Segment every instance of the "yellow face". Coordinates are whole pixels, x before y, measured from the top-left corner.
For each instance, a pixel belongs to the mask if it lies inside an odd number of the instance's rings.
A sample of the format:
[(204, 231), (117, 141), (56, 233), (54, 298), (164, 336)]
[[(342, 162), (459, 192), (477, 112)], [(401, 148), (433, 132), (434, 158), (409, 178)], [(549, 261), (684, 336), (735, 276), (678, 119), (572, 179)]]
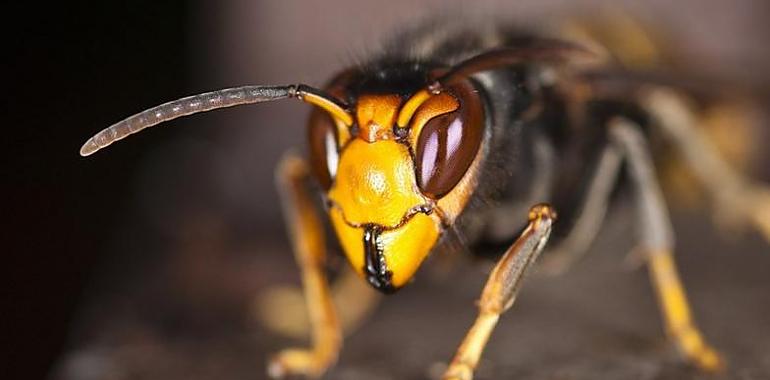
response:
[[(330, 206), (329, 214), (338, 237), (350, 263), (376, 287), (391, 285), (397, 289), (410, 279), (436, 242), (441, 230), (441, 220), (435, 213), (427, 214), (416, 210), (433, 208), (432, 202), (420, 194), (414, 179), (414, 167), (407, 147), (392, 140), (383, 140), (372, 144), (360, 139), (354, 139), (342, 153), (335, 183), (328, 194)], [(385, 258), (385, 267), (376, 262), (380, 256)], [(377, 235), (364, 238), (365, 233)], [(391, 279), (387, 278), (387, 271), (391, 272)]]
[[(478, 147), (469, 147), (474, 150), (471, 161), (450, 192), (425, 190), (447, 185), (440, 183), (453, 173), (429, 173), (433, 169), (441, 169), (436, 163), (435, 149), (425, 154), (419, 144), (434, 146), (452, 144), (446, 141), (452, 118), (461, 119), (458, 110), (460, 103), (452, 94), (438, 94), (424, 101), (416, 110), (407, 129), (397, 131), (396, 120), (403, 105), (398, 95), (363, 95), (358, 98), (354, 116), (355, 128), (349, 128), (329, 115), (315, 115), (311, 120), (311, 148), (314, 160), (325, 162), (320, 165), (314, 161), (315, 170), (326, 190), (329, 217), (346, 256), (353, 268), (374, 287), (385, 292), (392, 292), (408, 282), (438, 241), (445, 226), (452, 222), (467, 201), (474, 185), (473, 165), (478, 163)], [(454, 138), (468, 137), (468, 133), (455, 132)], [(452, 160), (452, 152), (444, 150), (444, 158)], [(421, 138), (419, 133), (423, 130), (433, 135)], [(443, 133), (444, 140), (436, 137)], [(439, 181), (438, 186), (430, 180)]]

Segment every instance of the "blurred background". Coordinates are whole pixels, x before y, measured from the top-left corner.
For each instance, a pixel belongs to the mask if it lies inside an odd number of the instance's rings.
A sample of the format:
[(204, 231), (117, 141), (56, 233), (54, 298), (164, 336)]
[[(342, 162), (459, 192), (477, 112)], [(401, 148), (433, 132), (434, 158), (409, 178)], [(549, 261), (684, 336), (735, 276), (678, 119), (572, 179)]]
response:
[[(272, 334), (260, 325), (254, 299), (272, 284), (299, 284), (273, 187), (273, 167), (286, 149), (304, 149), (306, 105), (290, 102), (220, 111), (177, 121), (129, 139), (85, 160), (77, 155), (81, 143), (94, 132), (134, 112), (185, 95), (247, 83), (280, 84), (302, 82), (320, 86), (335, 72), (374, 51), (392, 32), (434, 14), (459, 13), (455, 21), (491, 17), (525, 21), (614, 8), (662, 27), (698, 71), (757, 86), (768, 83), (770, 6), (765, 0), (716, 1), (490, 1), (462, 2), (397, 0), (381, 3), (340, 0), (319, 2), (222, 0), (216, 1), (125, 1), (5, 5), (2, 113), (4, 117), (3, 230), (3, 354), (0, 378), (52, 379), (262, 378), (267, 353), (305, 342)], [(595, 252), (571, 272), (559, 278), (533, 278), (491, 342), (477, 378), (578, 379), (601, 378), (680, 379), (700, 376), (680, 366), (666, 345), (645, 272), (624, 270), (621, 260), (632, 242), (616, 240), (633, 232), (625, 217), (616, 220), (596, 245)], [(768, 247), (755, 233), (728, 240), (715, 231), (702, 211), (683, 211), (675, 215), (680, 266), (703, 330), (734, 364), (725, 378), (770, 379), (770, 259)], [(426, 275), (381, 305), (372, 321), (348, 340), (338, 366), (328, 379), (433, 379), (451, 355), (475, 315), (473, 303), (484, 281), (483, 268), (458, 268), (453, 283)], [(768, 160), (758, 170), (767, 180)]]

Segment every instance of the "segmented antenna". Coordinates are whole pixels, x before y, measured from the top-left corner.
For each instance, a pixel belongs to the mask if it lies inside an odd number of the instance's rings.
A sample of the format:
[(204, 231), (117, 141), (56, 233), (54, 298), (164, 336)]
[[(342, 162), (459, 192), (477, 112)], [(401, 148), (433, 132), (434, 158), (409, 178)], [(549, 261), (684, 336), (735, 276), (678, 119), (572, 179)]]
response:
[(159, 105), (129, 117), (99, 132), (84, 143), (80, 150), (81, 156), (87, 156), (117, 141), (142, 130), (179, 117), (222, 108), (284, 99), (298, 96), (298, 85), (280, 86), (257, 86), (252, 85), (220, 90), (187, 97)]
[(429, 82), (428, 86), (415, 93), (410, 97), (402, 108), (397, 118), (397, 125), (403, 128), (407, 125), (420, 105), (432, 96), (441, 93), (448, 86), (479, 72), (523, 63), (542, 62), (558, 63), (573, 60), (584, 59), (588, 62), (597, 61), (602, 58), (597, 53), (577, 44), (567, 41), (555, 39), (542, 38), (529, 41), (521, 46), (511, 47), (505, 47), (488, 51), (472, 57), (458, 63), (446, 72)]
[(581, 45), (568, 41), (556, 39), (541, 38), (530, 41), (527, 45), (516, 47), (507, 47), (488, 51), (458, 63), (429, 86), (429, 91), (436, 92), (443, 86), (448, 85), (457, 80), (482, 71), (507, 66), (530, 62), (562, 62), (581, 58), (591, 60), (595, 60), (600, 58), (596, 53)]

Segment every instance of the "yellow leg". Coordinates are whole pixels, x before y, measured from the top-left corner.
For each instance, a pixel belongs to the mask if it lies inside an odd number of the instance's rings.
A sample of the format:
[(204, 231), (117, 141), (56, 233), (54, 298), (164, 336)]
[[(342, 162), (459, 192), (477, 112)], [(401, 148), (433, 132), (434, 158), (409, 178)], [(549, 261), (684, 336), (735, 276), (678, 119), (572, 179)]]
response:
[(549, 205), (537, 205), (530, 210), (528, 226), (517, 240), (508, 250), (493, 269), (483, 290), (479, 303), (479, 315), (457, 351), (455, 356), (443, 377), (444, 380), (469, 380), (473, 378), (473, 373), (478, 363), (484, 348), (501, 314), (511, 307), (521, 286), (524, 276), (540, 254), (549, 236), (552, 224), (555, 219), (555, 213)]
[(671, 252), (666, 250), (650, 252), (649, 265), (651, 280), (654, 285), (666, 327), (667, 335), (672, 339), (683, 356), (700, 369), (712, 372), (722, 370), (725, 364), (717, 352), (707, 344), (691, 318), (690, 308), (683, 287), (679, 278)]
[(544, 258), (541, 266), (546, 273), (556, 275), (564, 273), (587, 253), (593, 241), (598, 234), (603, 223), (609, 206), (611, 195), (614, 189), (621, 169), (622, 155), (615, 147), (610, 145), (606, 148), (602, 154), (590, 184), (588, 192), (576, 221), (566, 237), (557, 246), (549, 248), (549, 252)]
[(752, 198), (754, 210), (751, 213), (751, 218), (756, 227), (763, 233), (765, 239), (770, 243), (770, 191), (766, 187), (760, 189), (755, 192)]
[[(310, 326), (306, 312), (306, 304), (305, 297), (300, 289), (294, 286), (275, 286), (268, 289), (257, 297), (255, 313), (265, 327), (277, 333), (294, 338), (302, 338), (309, 333)], [(364, 281), (360, 277), (351, 267), (345, 266), (344, 272), (331, 284), (331, 292), (334, 306), (337, 311), (340, 325), (345, 336), (350, 335), (374, 311), (382, 296)]]
[(711, 372), (724, 368), (724, 362), (717, 353), (704, 340), (692, 319), (685, 292), (678, 275), (672, 255), (673, 235), (667, 210), (648, 151), (646, 141), (636, 125), (625, 119), (619, 118), (613, 120), (610, 125), (610, 138), (624, 152), (631, 180), (635, 188), (641, 234), (641, 247), (648, 256), (651, 279), (654, 285), (668, 335), (674, 342), (687, 361), (704, 371)]
[(302, 279), (310, 321), (312, 345), (309, 349), (288, 349), (280, 352), (272, 358), (268, 364), (268, 375), (273, 378), (279, 378), (289, 375), (302, 375), (310, 377), (319, 377), (335, 362), (342, 343), (341, 333), (323, 267), (325, 256), (325, 246), (323, 229), (305, 185), (309, 170), (304, 161), (291, 155), (283, 159), (278, 169), (277, 182), (282, 199), (283, 209), (296, 258), (302, 274)]
[(670, 90), (656, 89), (643, 96), (643, 103), (655, 120), (658, 126), (673, 143), (692, 172), (708, 193), (713, 201), (718, 222), (730, 226), (751, 223), (770, 243), (770, 190), (767, 185), (756, 183), (731, 167), (720, 153), (698, 129), (699, 121), (683, 97)]

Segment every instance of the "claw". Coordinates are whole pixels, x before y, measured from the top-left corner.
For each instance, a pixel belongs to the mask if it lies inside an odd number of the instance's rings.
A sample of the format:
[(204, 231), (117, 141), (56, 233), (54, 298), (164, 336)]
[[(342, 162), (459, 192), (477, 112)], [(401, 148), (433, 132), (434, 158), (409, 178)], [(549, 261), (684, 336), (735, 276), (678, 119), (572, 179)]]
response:
[(442, 380), (473, 380), (473, 369), (468, 364), (462, 363), (452, 363), (447, 370), (443, 376)]
[(268, 377), (271, 379), (281, 379), (285, 378), (288, 374), (288, 368), (279, 358), (275, 358), (268, 361), (267, 369)]
[(751, 225), (759, 232), (760, 232), (765, 240), (770, 244), (770, 189), (762, 186), (747, 186), (747, 189), (743, 191), (735, 191), (723, 196), (716, 202), (715, 217), (716, 222), (720, 227), (729, 231), (739, 231), (745, 227)]
[(706, 343), (699, 331), (694, 326), (689, 326), (674, 334), (678, 348), (687, 361), (689, 362), (699, 370), (706, 373), (716, 373), (724, 371), (726, 367), (726, 362), (716, 350)]
[(719, 373), (724, 371), (727, 366), (725, 361), (717, 351), (708, 346), (705, 346), (696, 358), (692, 358), (694, 365), (700, 370), (707, 373)]
[(761, 188), (754, 193), (753, 209), (751, 213), (751, 218), (756, 227), (762, 234), (769, 244), (770, 242), (770, 190), (765, 188)]
[(309, 378), (318, 378), (324, 373), (331, 363), (315, 355), (313, 351), (300, 349), (287, 349), (280, 352), (272, 357), (269, 361), (267, 367), (268, 376), (272, 379), (282, 379), (292, 375), (298, 375), (305, 376)]

